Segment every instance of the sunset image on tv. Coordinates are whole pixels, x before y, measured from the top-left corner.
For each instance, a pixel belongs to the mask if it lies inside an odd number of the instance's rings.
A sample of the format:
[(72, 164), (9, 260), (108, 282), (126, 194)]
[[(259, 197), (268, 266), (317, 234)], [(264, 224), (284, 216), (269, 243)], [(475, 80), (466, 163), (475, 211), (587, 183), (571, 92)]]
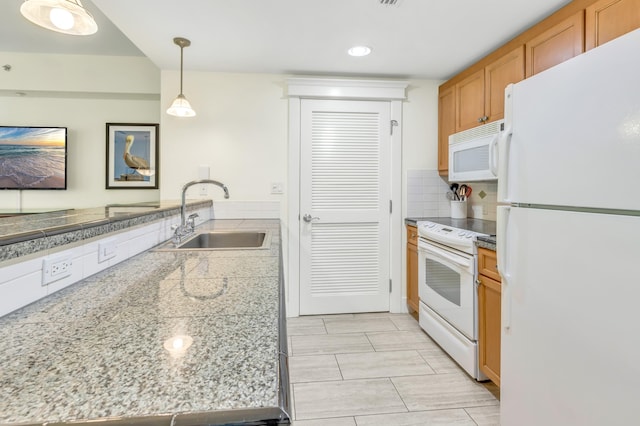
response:
[(15, 127), (1, 126), (0, 131), (0, 188), (5, 189), (66, 189), (66, 127)]

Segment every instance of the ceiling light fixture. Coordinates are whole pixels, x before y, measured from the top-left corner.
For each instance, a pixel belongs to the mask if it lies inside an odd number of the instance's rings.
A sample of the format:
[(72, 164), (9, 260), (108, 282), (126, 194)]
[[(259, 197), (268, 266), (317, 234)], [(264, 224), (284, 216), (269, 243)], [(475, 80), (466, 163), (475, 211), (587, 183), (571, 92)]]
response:
[(20, 9), (21, 14), (30, 21), (40, 26), (50, 30), (66, 34), (75, 35), (90, 35), (97, 32), (98, 27), (94, 19), (91, 15), (83, 6), (80, 0), (25, 0)]
[(360, 57), (369, 55), (371, 52), (371, 48), (370, 48), (366, 46), (354, 46), (349, 49), (348, 50), (348, 54), (355, 57)]
[(183, 48), (190, 46), (191, 42), (187, 39), (179, 37), (173, 39), (174, 43), (180, 47), (180, 92), (171, 105), (167, 110), (167, 114), (179, 117), (192, 117), (196, 115), (189, 102), (183, 94)]

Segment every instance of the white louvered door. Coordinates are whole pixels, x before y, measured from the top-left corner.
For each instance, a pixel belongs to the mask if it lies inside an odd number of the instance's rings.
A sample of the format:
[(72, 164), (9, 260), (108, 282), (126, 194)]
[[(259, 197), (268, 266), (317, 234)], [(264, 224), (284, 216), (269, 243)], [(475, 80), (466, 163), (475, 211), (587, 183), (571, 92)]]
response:
[[(300, 315), (319, 314), (388, 311), (389, 303), (390, 145), (390, 102), (358, 101), (301, 100), (300, 260)], [(309, 223), (303, 219), (306, 214), (313, 218)]]

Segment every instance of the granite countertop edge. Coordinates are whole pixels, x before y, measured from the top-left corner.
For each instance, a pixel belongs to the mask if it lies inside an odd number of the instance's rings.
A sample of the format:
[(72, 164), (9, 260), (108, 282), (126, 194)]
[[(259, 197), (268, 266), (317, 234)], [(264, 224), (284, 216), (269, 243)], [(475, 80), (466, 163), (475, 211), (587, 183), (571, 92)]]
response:
[[(181, 204), (177, 202), (163, 202), (156, 207), (137, 204), (112, 206), (88, 209), (66, 210), (39, 215), (31, 215), (6, 218), (0, 218), (0, 233), (3, 227), (16, 227), (21, 230), (17, 232), (0, 235), (0, 262), (40, 251), (64, 245), (75, 241), (79, 241), (171, 216), (180, 212)], [(211, 207), (212, 200), (188, 201), (186, 207), (190, 210), (202, 207)], [(109, 208), (139, 209), (142, 211), (132, 211), (113, 217), (109, 217)], [(73, 217), (74, 222), (61, 225), (47, 226), (45, 221), (54, 220), (64, 220), (69, 217)]]
[(497, 242), (495, 236), (491, 236), (487, 237), (478, 237), (476, 241), (476, 246), (480, 248), (490, 249), (488, 250), (496, 251)]

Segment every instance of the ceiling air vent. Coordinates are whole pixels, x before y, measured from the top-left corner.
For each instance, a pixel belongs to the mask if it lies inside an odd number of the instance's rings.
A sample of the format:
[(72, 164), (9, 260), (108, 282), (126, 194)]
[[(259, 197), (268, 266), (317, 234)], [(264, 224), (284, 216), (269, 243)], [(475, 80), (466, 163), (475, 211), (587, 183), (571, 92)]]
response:
[(379, 0), (379, 3), (384, 6), (398, 6), (400, 1), (401, 0)]

